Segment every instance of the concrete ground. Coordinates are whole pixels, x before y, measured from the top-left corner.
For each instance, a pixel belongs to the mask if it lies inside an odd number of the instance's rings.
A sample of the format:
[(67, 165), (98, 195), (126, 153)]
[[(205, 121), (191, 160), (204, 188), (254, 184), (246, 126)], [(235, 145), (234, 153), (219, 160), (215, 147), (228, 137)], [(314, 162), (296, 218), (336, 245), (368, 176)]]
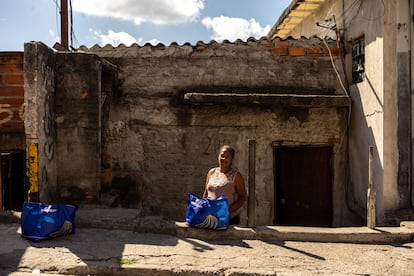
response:
[(362, 227), (332, 228), (286, 227), (281, 226), (248, 228), (240, 227), (232, 227), (225, 231), (212, 231), (188, 227), (182, 222), (166, 222), (156, 217), (142, 218), (133, 210), (116, 209), (78, 210), (76, 221), (77, 225), (76, 234), (35, 243), (22, 238), (18, 221), (18, 214), (0, 215), (0, 275), (56, 274), (63, 275), (414, 275), (414, 222), (402, 222), (400, 227), (384, 227), (373, 229)]

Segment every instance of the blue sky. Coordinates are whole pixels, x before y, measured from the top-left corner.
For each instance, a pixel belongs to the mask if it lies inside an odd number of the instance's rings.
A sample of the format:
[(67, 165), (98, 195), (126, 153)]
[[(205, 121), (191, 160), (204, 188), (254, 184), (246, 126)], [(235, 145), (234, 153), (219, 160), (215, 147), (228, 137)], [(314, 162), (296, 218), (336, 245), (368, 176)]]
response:
[[(141, 45), (149, 42), (155, 45), (160, 42), (169, 45), (172, 41), (182, 45), (187, 42), (194, 44), (198, 41), (208, 42), (213, 39), (219, 42), (225, 39), (233, 41), (239, 38), (245, 40), (250, 36), (258, 38), (266, 34), (292, 0), (145, 0), (71, 0), (73, 9), (73, 39), (72, 46), (76, 48), (82, 45), (90, 47), (96, 44), (103, 46), (109, 44), (116, 46), (122, 43), (128, 46), (135, 42)], [(60, 41), (60, 17), (59, 10), (60, 0), (0, 0), (0, 51), (22, 51), (25, 41), (41, 41), (52, 48), (56, 41)]]

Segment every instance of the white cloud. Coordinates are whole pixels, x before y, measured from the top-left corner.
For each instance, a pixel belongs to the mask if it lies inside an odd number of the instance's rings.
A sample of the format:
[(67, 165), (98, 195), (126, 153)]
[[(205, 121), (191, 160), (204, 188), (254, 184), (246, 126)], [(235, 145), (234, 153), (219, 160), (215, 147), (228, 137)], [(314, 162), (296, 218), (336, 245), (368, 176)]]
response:
[(111, 44), (109, 45), (117, 46), (122, 43), (123, 44), (127, 46), (129, 46), (134, 43), (138, 43), (137, 42), (136, 38), (125, 32), (115, 32), (111, 30), (109, 30), (107, 34), (100, 34), (96, 32), (95, 35), (97, 35), (101, 40), (102, 45)]
[(60, 42), (61, 38), (57, 35), (55, 33), (52, 29), (48, 29), (50, 30), (48, 31), (51, 38), (52, 38), (53, 42)]
[(141, 45), (147, 43), (147, 42), (154, 46), (155, 46), (160, 43), (162, 42), (156, 39), (152, 39), (143, 43), (142, 42), (140, 43)]
[(108, 44), (109, 44), (116, 47), (120, 44), (123, 44), (127, 46), (131, 46), (132, 44), (136, 43), (140, 45), (143, 45), (148, 42), (155, 46), (156, 45), (160, 42), (160, 41), (156, 39), (152, 39), (148, 41), (143, 40), (142, 38), (138, 38), (138, 39), (129, 34), (125, 32), (115, 32), (111, 30), (109, 30), (107, 34), (103, 34), (99, 31), (91, 29), (89, 30), (93, 35), (93, 39), (97, 41), (99, 45), (104, 46)]
[(270, 31), (271, 27), (267, 25), (263, 27), (254, 19), (247, 20), (240, 18), (231, 18), (223, 16), (218, 17), (213, 18), (207, 17), (202, 20), (203, 25), (214, 32), (211, 38), (220, 42), (226, 39), (233, 41), (240, 39), (245, 40), (251, 37), (259, 38), (266, 35)]
[(194, 21), (199, 15), (201, 10), (204, 9), (204, 0), (142, 0), (138, 1), (134, 0), (73, 0), (73, 9), (78, 12), (90, 15), (111, 17), (123, 20), (133, 21), (137, 24), (144, 22), (151, 22), (157, 24), (161, 24), (182, 23)]

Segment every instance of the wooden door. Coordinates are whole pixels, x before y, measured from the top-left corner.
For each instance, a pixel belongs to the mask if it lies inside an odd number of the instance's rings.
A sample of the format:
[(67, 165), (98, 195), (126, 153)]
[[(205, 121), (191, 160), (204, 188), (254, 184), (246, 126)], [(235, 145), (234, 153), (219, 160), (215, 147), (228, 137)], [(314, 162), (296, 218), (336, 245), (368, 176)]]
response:
[(275, 223), (282, 225), (323, 226), (331, 226), (332, 222), (332, 207), (331, 166), (331, 148), (327, 146), (316, 147), (304, 146), (298, 147), (274, 147), (275, 167)]

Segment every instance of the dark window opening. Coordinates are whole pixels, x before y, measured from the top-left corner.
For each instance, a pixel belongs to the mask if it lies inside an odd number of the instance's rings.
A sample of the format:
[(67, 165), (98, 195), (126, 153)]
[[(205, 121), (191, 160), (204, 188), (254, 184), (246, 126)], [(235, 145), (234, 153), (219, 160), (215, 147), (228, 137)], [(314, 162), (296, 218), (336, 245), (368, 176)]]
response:
[(357, 83), (362, 82), (365, 78), (365, 43), (363, 38), (361, 38), (354, 42), (352, 46), (352, 79), (353, 83)]
[(328, 227), (332, 225), (332, 198), (331, 175), (331, 147), (327, 146), (316, 146), (280, 147), (278, 146), (274, 148), (274, 159), (275, 169), (274, 191), (275, 213), (274, 224), (280, 225), (303, 226), (326, 226)]
[(20, 211), (23, 203), (25, 194), (24, 190), (25, 168), (25, 157), (24, 152), (4, 152), (0, 154), (0, 206), (0, 210), (11, 210)]

